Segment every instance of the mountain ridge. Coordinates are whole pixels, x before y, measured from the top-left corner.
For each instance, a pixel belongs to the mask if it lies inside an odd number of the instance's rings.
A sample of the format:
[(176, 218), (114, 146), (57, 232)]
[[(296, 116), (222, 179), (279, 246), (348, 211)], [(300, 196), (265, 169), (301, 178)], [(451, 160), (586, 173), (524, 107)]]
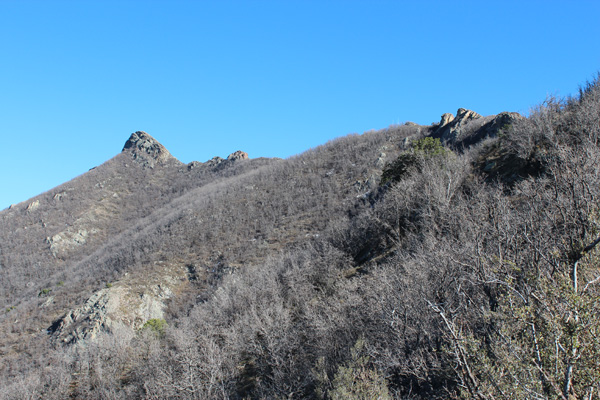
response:
[[(547, 342), (569, 347), (562, 320), (533, 305), (540, 298), (556, 309), (572, 310), (584, 303), (585, 326), (600, 326), (598, 307), (585, 296), (595, 296), (597, 218), (593, 205), (600, 188), (599, 117), (600, 85), (595, 81), (576, 99), (544, 106), (526, 118), (512, 112), (485, 117), (464, 108), (441, 117), (440, 123), (424, 126), (410, 123), (341, 137), (288, 159), (250, 159), (239, 150), (227, 158), (182, 164), (146, 132), (133, 132), (121, 153), (86, 174), (0, 214), (0, 303), (6, 311), (0, 318), (0, 353), (2, 357), (0, 396), (17, 398), (32, 394), (46, 398), (343, 398), (365, 392), (383, 399), (494, 398), (507, 393), (514, 399), (536, 390), (542, 399), (560, 396), (553, 386), (538, 382), (540, 367), (568, 393), (582, 393), (594, 365), (583, 361), (573, 368), (568, 354), (561, 355)], [(574, 293), (582, 302), (560, 292), (569, 285), (573, 261), (587, 289)], [(587, 330), (572, 331), (588, 354), (600, 354)], [(553, 358), (552, 365), (528, 363), (534, 353)], [(530, 323), (550, 341), (532, 341)], [(511, 377), (511, 371), (520, 371), (518, 385)], [(564, 379), (570, 369), (576, 378)]]
[[(118, 238), (115, 244), (119, 249), (120, 243), (129, 239), (118, 239), (124, 235), (134, 235), (147, 229), (141, 226), (152, 226), (152, 222), (142, 222), (148, 219), (161, 221), (152, 214), (164, 214), (163, 208), (183, 203), (198, 190), (204, 191), (201, 186), (175, 191), (176, 196), (165, 196), (165, 189), (172, 192), (177, 183), (183, 180), (189, 185), (190, 174), (209, 173), (226, 175), (220, 178), (223, 183), (227, 181), (227, 171), (236, 166), (244, 166), (238, 161), (257, 162), (267, 168), (275, 161), (262, 159), (250, 160), (245, 152), (236, 151), (225, 159), (216, 157), (204, 163), (194, 162), (185, 165), (172, 156), (166, 148), (146, 132), (136, 131), (130, 135), (121, 152), (110, 160), (82, 175), (46, 193), (46, 205), (53, 207), (65, 202), (76, 193), (89, 191), (90, 186), (83, 190), (89, 177), (94, 183), (94, 191), (83, 196), (92, 196), (78, 206), (80, 211), (69, 210), (67, 228), (58, 230), (42, 218), (38, 222), (44, 229), (45, 235), (43, 241), (38, 243), (40, 254), (49, 253), (54, 260), (50, 265), (71, 265), (76, 269), (91, 262), (96, 264), (113, 263), (108, 257), (103, 261), (93, 254), (103, 252), (110, 236)], [(95, 337), (100, 326), (108, 329), (103, 312), (93, 318), (73, 309), (61, 317), (52, 321), (49, 329), (64, 341), (69, 342), (77, 338)], [(425, 127), (413, 124), (407, 124), (398, 128), (410, 132), (405, 138), (418, 137), (419, 132), (431, 132), (435, 135), (445, 128), (458, 125), (468, 135), (474, 131), (463, 120), (463, 115), (483, 118), (472, 111), (460, 109), (452, 125), (444, 125), (442, 121), (439, 126)], [(30, 218), (44, 212), (44, 200), (39, 195), (27, 202), (24, 211)], [(289, 240), (293, 243), (298, 239), (284, 239), (290, 234), (281, 229), (276, 229), (277, 238), (266, 239), (267, 247), (279, 246)], [(155, 309), (165, 309), (165, 298), (157, 298), (145, 289), (136, 289), (139, 296), (144, 296), (157, 304)], [(378, 171), (385, 163), (385, 159), (398, 153), (385, 146), (378, 153), (376, 164)], [(131, 208), (132, 199), (140, 189), (145, 193), (159, 191), (147, 198), (151, 201), (147, 205), (134, 201), (135, 208)], [(132, 221), (142, 221), (126, 228), (113, 228), (113, 220)], [(371, 176), (361, 180), (362, 191), (368, 191), (367, 183), (372, 187), (378, 181)], [(168, 263), (169, 268), (184, 272), (186, 262), (182, 260), (178, 263)], [(79, 319), (93, 324), (86, 328), (74, 323)], [(104, 280), (113, 286), (120, 273)], [(146, 319), (163, 316), (162, 312), (148, 313)], [(105, 288), (100, 291), (106, 295), (114, 293), (116, 289)], [(207, 181), (207, 190), (214, 191), (212, 184)], [(44, 292), (45, 288), (37, 289), (32, 287), (32, 294), (37, 291)], [(452, 139), (447, 139), (448, 146), (456, 143)], [(488, 131), (487, 136), (493, 136), (498, 132)], [(137, 278), (144, 280), (143, 269)], [(45, 300), (46, 308), (54, 300)], [(86, 334), (86, 329), (92, 329), (92, 336)], [(254, 173), (258, 171), (251, 167), (247, 172)], [(402, 146), (407, 146), (410, 141), (404, 140)], [(123, 319), (113, 316), (112, 320), (117, 321)], [(328, 176), (333, 170), (329, 169), (324, 176)], [(117, 254), (124, 250), (110, 250)], [(134, 295), (126, 290), (125, 296)], [(485, 124), (495, 118), (488, 117)], [(86, 306), (89, 313), (94, 309)], [(79, 302), (85, 299), (76, 296)], [(208, 282), (212, 278), (204, 277)], [(217, 187), (224, 187), (219, 182)], [(107, 297), (108, 302), (114, 301)], [(93, 322), (97, 317), (99, 322)]]

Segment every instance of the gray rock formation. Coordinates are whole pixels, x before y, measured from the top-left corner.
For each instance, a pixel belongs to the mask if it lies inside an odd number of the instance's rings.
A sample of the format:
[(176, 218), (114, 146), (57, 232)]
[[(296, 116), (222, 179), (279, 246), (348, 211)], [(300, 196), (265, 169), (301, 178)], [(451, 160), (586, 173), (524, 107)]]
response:
[(442, 127), (446, 126), (454, 120), (454, 116), (450, 113), (446, 113), (441, 116), (441, 120), (439, 126)]
[(119, 303), (118, 296), (110, 296), (110, 289), (102, 289), (90, 297), (83, 306), (71, 311), (64, 316), (59, 323), (56, 332), (57, 336), (65, 343), (69, 343), (84, 339), (93, 339), (100, 331), (109, 329), (113, 322), (109, 314), (110, 311), (117, 308)]
[(39, 208), (40, 204), (40, 202), (39, 200), (35, 200), (26, 207), (26, 211), (31, 212), (32, 212)]
[(50, 244), (50, 251), (54, 257), (58, 257), (63, 256), (72, 251), (76, 250), (77, 247), (84, 245), (87, 241), (89, 235), (97, 233), (96, 229), (91, 229), (91, 231), (84, 229), (79, 229), (75, 231), (68, 229), (67, 230), (46, 238), (46, 243)]
[(492, 137), (497, 136), (502, 129), (506, 129), (510, 125), (524, 117), (517, 113), (511, 112), (503, 112), (497, 115), (484, 117), (473, 111), (462, 108), (458, 108), (456, 117), (449, 113), (446, 113), (441, 116), (440, 122), (434, 130), (431, 136), (439, 139), (443, 142), (449, 145), (460, 148), (467, 147), (488, 137)]
[(513, 124), (518, 121), (526, 119), (523, 116), (515, 112), (502, 112), (492, 117), (492, 119), (487, 122), (478, 129), (472, 132), (468, 135), (464, 135), (459, 142), (455, 144), (461, 147), (467, 147), (480, 141), (488, 137), (496, 137), (504, 130), (508, 129)]
[(248, 154), (242, 151), (239, 150), (231, 154), (227, 157), (227, 160), (230, 161), (245, 160), (249, 159), (249, 158)]
[(216, 156), (206, 162), (205, 164), (209, 167), (215, 167), (221, 164), (225, 161), (224, 159), (218, 156)]
[(227, 159), (224, 159), (218, 156), (216, 156), (209, 160), (204, 163), (196, 161), (193, 161), (187, 164), (187, 170), (189, 171), (203, 167), (212, 168), (222, 167), (226, 165), (231, 162), (234, 162), (240, 160), (245, 160), (249, 159), (248, 154), (242, 151), (238, 150), (227, 157)]
[(188, 171), (190, 170), (199, 168), (203, 166), (203, 163), (197, 161), (193, 161), (187, 164), (187, 166)]
[(482, 118), (482, 116), (473, 111), (462, 108), (459, 108), (455, 117), (448, 113), (443, 114), (440, 122), (433, 136), (439, 138), (444, 142), (448, 143), (453, 143), (461, 140), (461, 138), (467, 130), (468, 125), (473, 121)]
[(129, 151), (131, 154), (133, 159), (138, 162), (147, 167), (154, 168), (156, 165), (165, 164), (169, 161), (176, 161), (176, 160), (165, 147), (144, 131), (138, 131), (133, 133), (124, 145), (123, 152)]
[(66, 195), (67, 194), (63, 191), (55, 194), (54, 193), (53, 200), (57, 201), (61, 201)]
[(72, 343), (84, 340), (92, 340), (101, 332), (110, 331), (117, 327), (138, 330), (150, 319), (163, 319), (167, 300), (183, 286), (187, 284), (187, 271), (183, 265), (168, 265), (159, 263), (138, 274), (129, 275), (114, 284), (96, 292), (81, 306), (70, 311), (50, 328), (55, 340), (64, 343)]

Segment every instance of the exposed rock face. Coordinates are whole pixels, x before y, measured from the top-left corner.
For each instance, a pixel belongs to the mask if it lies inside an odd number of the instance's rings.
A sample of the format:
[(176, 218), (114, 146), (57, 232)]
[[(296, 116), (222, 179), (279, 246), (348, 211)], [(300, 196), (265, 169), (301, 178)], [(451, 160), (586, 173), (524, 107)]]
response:
[(35, 200), (26, 207), (26, 211), (30, 212), (34, 211), (39, 208), (40, 204), (40, 202), (39, 200)]
[(439, 138), (445, 143), (455, 147), (467, 147), (482, 140), (487, 137), (492, 137), (497, 136), (499, 132), (519, 120), (524, 119), (520, 114), (513, 112), (503, 112), (494, 116), (483, 117), (476, 112), (459, 107), (455, 118), (451, 113), (442, 114), (440, 122), (433, 132), (431, 136), (435, 138)]
[(238, 150), (238, 151), (235, 152), (231, 154), (227, 157), (227, 160), (230, 161), (244, 160), (249, 159), (249, 157), (247, 153)]
[(223, 167), (229, 163), (234, 162), (240, 160), (246, 160), (250, 158), (247, 153), (238, 150), (227, 157), (227, 159), (224, 159), (218, 156), (216, 156), (209, 160), (204, 163), (199, 162), (195, 161), (190, 162), (187, 166), (188, 171), (189, 171), (203, 167), (212, 168)]
[(89, 235), (98, 232), (93, 228), (90, 233), (87, 229), (80, 229), (74, 232), (69, 229), (65, 231), (47, 238), (46, 241), (50, 246), (50, 250), (55, 257), (62, 256), (82, 245), (86, 243)]
[(81, 306), (70, 311), (50, 328), (53, 333), (54, 339), (64, 343), (72, 343), (84, 340), (93, 340), (99, 332), (113, 330), (118, 326), (136, 330), (141, 328), (149, 319), (163, 319), (166, 306), (166, 300), (172, 297), (187, 280), (186, 270), (180, 266), (157, 265), (144, 272), (144, 276), (128, 276), (112, 286), (100, 290), (95, 293)]
[(188, 162), (187, 169), (189, 170), (196, 169), (202, 166), (204, 164), (202, 163), (197, 161), (193, 161), (189, 163)]
[(71, 311), (66, 315), (62, 319), (58, 324), (56, 332), (61, 341), (68, 343), (83, 339), (93, 339), (101, 329), (110, 329), (113, 322), (109, 315), (109, 311), (117, 309), (119, 302), (118, 300), (119, 296), (113, 295), (112, 297), (109, 289), (102, 289), (90, 297), (83, 306)]
[(208, 167), (215, 167), (221, 164), (225, 161), (224, 159), (218, 156), (216, 156), (209, 160), (205, 163)]
[(444, 127), (454, 120), (454, 116), (450, 113), (446, 113), (441, 116), (441, 120), (439, 126), (441, 127), (439, 128)]
[(164, 146), (157, 141), (151, 136), (145, 132), (141, 131), (138, 131), (133, 133), (124, 145), (123, 151), (130, 151), (134, 160), (138, 161), (147, 167), (153, 168), (158, 164), (163, 164), (175, 159)]
[(503, 130), (507, 129), (511, 125), (518, 121), (526, 119), (523, 116), (515, 112), (502, 112), (493, 117), (490, 121), (486, 123), (468, 136), (464, 136), (458, 145), (462, 147), (467, 147), (480, 141), (488, 137), (495, 137)]
[(53, 199), (53, 200), (57, 201), (61, 201), (66, 195), (65, 191), (54, 194)]
[(455, 119), (459, 121), (459, 123), (464, 123), (468, 122), (473, 119), (481, 118), (482, 116), (475, 112), (471, 110), (469, 110), (462, 108), (457, 109), (457, 114)]
[(465, 128), (474, 120), (482, 118), (482, 116), (473, 111), (462, 108), (459, 108), (455, 118), (449, 112), (442, 115), (440, 123), (434, 134), (434, 137), (438, 137), (444, 142), (448, 142), (453, 143), (461, 139), (461, 137), (466, 130)]

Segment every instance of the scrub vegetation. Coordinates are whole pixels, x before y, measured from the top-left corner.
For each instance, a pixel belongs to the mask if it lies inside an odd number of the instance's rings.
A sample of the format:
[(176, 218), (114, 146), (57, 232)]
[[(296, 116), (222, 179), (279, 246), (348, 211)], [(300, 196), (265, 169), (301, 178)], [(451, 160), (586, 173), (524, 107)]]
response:
[[(292, 399), (589, 399), (600, 396), (600, 118), (600, 79), (584, 85), (576, 98), (547, 100), (525, 117), (466, 147), (431, 137), (437, 126), (404, 125), (343, 137), (286, 160), (270, 159), (240, 160), (191, 168), (175, 162), (150, 168), (134, 162), (127, 151), (63, 186), (0, 213), (0, 306), (7, 311), (0, 314), (0, 394), (3, 398), (86, 399)], [(182, 265), (189, 273), (166, 303), (164, 318), (150, 318), (139, 330), (122, 324), (106, 326), (93, 338), (66, 344), (59, 335), (62, 318), (99, 290), (116, 290), (134, 275), (141, 286), (152, 271), (171, 265)]]

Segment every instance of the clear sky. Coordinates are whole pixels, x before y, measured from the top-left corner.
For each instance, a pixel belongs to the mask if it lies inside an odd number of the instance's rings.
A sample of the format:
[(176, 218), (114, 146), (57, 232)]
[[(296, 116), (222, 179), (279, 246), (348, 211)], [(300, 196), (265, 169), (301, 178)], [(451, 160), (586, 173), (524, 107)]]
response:
[(568, 96), (600, 71), (600, 1), (390, 1), (374, 0), (188, 1), (0, 0), (0, 209), (25, 200), (69, 180), (119, 153), (131, 132), (145, 129), (182, 162), (202, 161), (243, 149), (252, 157), (289, 157), (339, 136), (411, 121), (425, 125), (438, 120), (441, 114), (465, 107), (484, 115), (513, 110), (525, 114), (549, 95)]

